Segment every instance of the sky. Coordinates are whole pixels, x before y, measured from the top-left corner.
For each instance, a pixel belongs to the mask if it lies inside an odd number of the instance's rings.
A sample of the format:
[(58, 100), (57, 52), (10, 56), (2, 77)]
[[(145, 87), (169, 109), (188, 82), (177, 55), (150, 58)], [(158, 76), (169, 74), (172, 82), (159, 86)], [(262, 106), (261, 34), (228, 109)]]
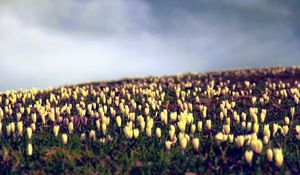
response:
[(187, 1), (177, 0), (168, 1), (154, 0), (47, 0), (0, 0), (0, 91), (26, 89), (33, 87), (44, 88), (50, 86), (55, 87), (67, 84), (105, 80), (115, 80), (130, 77), (139, 77), (161, 75), (173, 75), (179, 73), (200, 72), (239, 68), (300, 65), (300, 1), (258, 0), (191, 0)]

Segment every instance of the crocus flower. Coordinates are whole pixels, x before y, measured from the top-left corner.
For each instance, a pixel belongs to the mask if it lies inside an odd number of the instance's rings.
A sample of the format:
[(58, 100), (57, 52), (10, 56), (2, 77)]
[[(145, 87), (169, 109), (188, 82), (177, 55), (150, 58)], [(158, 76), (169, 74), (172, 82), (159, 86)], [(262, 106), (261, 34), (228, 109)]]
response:
[(252, 123), (250, 122), (248, 122), (247, 125), (247, 130), (250, 131), (252, 127)]
[(100, 123), (101, 125), (99, 118), (98, 120), (97, 118), (96, 123), (97, 130), (100, 130)]
[(160, 128), (156, 128), (156, 136), (159, 138), (161, 138), (161, 129)]
[(202, 130), (202, 121), (198, 121), (197, 126), (198, 131), (201, 132)]
[(135, 128), (133, 131), (134, 138), (137, 139), (139, 135), (139, 129)]
[(84, 133), (81, 134), (81, 139), (80, 139), (82, 143), (85, 143), (86, 139), (86, 134)]
[(30, 156), (31, 156), (33, 152), (33, 148), (31, 143), (30, 142), (27, 146), (27, 155)]
[(226, 124), (228, 125), (223, 125), (223, 131), (225, 134), (229, 134), (230, 132), (230, 125)]
[(95, 130), (91, 130), (89, 133), (89, 137), (93, 140), (97, 139), (96, 138), (96, 134)]
[(263, 140), (264, 144), (268, 144), (269, 140), (269, 137), (265, 136), (264, 135)]
[(242, 112), (241, 117), (242, 117), (242, 121), (246, 121), (246, 113), (244, 112)]
[(242, 147), (244, 144), (244, 136), (237, 136), (236, 138), (236, 142), (239, 147)]
[(177, 123), (178, 127), (181, 132), (185, 132), (186, 126), (186, 122), (187, 121), (183, 120)]
[(71, 134), (73, 132), (74, 126), (73, 122), (70, 122), (68, 126), (69, 133)]
[(53, 132), (56, 138), (58, 136), (59, 130), (60, 129), (59, 125), (55, 125), (53, 129)]
[(247, 150), (245, 153), (245, 158), (247, 163), (250, 164), (252, 160), (253, 156), (253, 151), (251, 150)]
[(199, 138), (194, 138), (192, 142), (193, 144), (194, 149), (197, 150), (198, 150), (199, 146)]
[(269, 147), (267, 150), (267, 157), (268, 161), (272, 162), (273, 157), (273, 153), (271, 149)]
[(107, 125), (104, 123), (102, 123), (101, 127), (102, 129), (102, 131), (105, 135), (107, 132)]
[(290, 110), (291, 116), (294, 116), (295, 112), (295, 107), (291, 107)]
[(211, 120), (209, 119), (208, 121), (207, 119), (205, 125), (208, 130), (211, 130), (212, 124), (211, 125)]
[(146, 124), (144, 120), (143, 119), (140, 123), (141, 131), (144, 132), (145, 126)]
[(194, 124), (192, 124), (191, 127), (191, 133), (194, 134), (196, 129), (196, 125)]
[(31, 127), (33, 132), (36, 131), (36, 127), (35, 123), (31, 123), (30, 127)]
[(169, 134), (171, 141), (174, 137), (175, 133), (175, 128), (174, 130), (172, 129), (170, 131), (169, 129)]
[(119, 116), (116, 117), (116, 122), (118, 127), (121, 127), (121, 121), (122, 123), (121, 118), (120, 116)]
[(170, 115), (170, 121), (176, 121), (177, 119), (177, 112), (172, 112)]
[(33, 123), (36, 123), (37, 119), (36, 113), (34, 113), (31, 115)]
[(262, 150), (263, 146), (263, 144), (261, 140), (259, 139), (255, 140), (252, 140), (251, 142), (252, 150), (257, 153), (260, 154)]
[(165, 142), (166, 149), (169, 150), (171, 149), (171, 146), (172, 142), (168, 140)]
[(32, 128), (31, 127), (27, 127), (26, 132), (27, 130), (27, 136), (29, 140), (32, 138)]
[(146, 129), (146, 133), (148, 137), (151, 137), (152, 133), (152, 132), (151, 128), (147, 127)]
[(23, 133), (23, 125), (22, 121), (21, 121), (17, 123), (17, 128), (19, 135), (22, 135)]
[(273, 125), (273, 134), (272, 132), (273, 138), (275, 136), (279, 128), (279, 125), (275, 123)]
[(64, 145), (67, 144), (68, 138), (67, 134), (63, 133), (65, 134), (62, 134), (61, 138), (62, 136), (62, 142)]
[(10, 123), (11, 128), (11, 132), (14, 133), (15, 131), (15, 123), (13, 122)]
[(6, 127), (7, 136), (10, 136), (11, 134), (11, 125), (9, 123)]
[(133, 136), (133, 132), (131, 127), (127, 126), (125, 126), (124, 129), (124, 133), (127, 139), (131, 139)]
[(258, 123), (254, 123), (253, 126), (253, 132), (257, 134), (259, 130), (259, 126)]
[(290, 125), (289, 124), (290, 121), (288, 117), (286, 117), (285, 116), (284, 121), (286, 125)]
[(284, 160), (283, 156), (282, 149), (278, 148), (274, 148), (273, 150), (274, 154), (275, 165), (279, 167), (282, 166)]
[(220, 142), (224, 141), (223, 133), (221, 132), (220, 132), (215, 135), (215, 139)]
[(187, 146), (187, 139), (185, 137), (181, 137), (183, 138), (179, 139), (179, 142), (182, 149), (185, 150)]
[(234, 135), (233, 134), (229, 134), (228, 138), (229, 136), (229, 142), (232, 143), (233, 143), (234, 139)]

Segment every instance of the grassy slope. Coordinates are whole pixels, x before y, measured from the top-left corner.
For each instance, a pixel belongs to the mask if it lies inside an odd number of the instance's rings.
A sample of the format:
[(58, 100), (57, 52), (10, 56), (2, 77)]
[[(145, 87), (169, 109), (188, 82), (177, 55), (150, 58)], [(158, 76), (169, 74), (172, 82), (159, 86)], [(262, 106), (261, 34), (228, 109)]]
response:
[[(141, 134), (138, 140), (132, 140), (128, 141), (125, 137), (121, 129), (110, 129), (109, 133), (114, 139), (108, 143), (93, 142), (89, 140), (84, 145), (80, 141), (80, 131), (88, 130), (94, 126), (92, 122), (84, 127), (78, 128), (78, 134), (71, 135), (67, 145), (62, 145), (60, 137), (55, 138), (52, 132), (52, 123), (48, 123), (48, 126), (38, 129), (33, 136), (32, 143), (34, 148), (32, 157), (26, 156), (26, 146), (29, 140), (17, 138), (12, 138), (8, 139), (3, 133), (0, 137), (1, 144), (0, 157), (0, 174), (15, 173), (26, 173), (33, 174), (46, 173), (55, 174), (59, 173), (80, 174), (92, 174), (97, 172), (101, 174), (121, 174), (125, 173), (138, 174), (148, 173), (157, 174), (181, 174), (185, 172), (194, 172), (212, 174), (218, 174), (240, 172), (240, 171), (261, 173), (266, 172), (270, 174), (274, 172), (280, 173), (287, 172), (295, 173), (300, 170), (300, 154), (299, 143), (294, 136), (292, 130), (287, 137), (279, 136), (271, 143), (275, 146), (278, 145), (282, 147), (285, 155), (285, 164), (281, 169), (277, 168), (273, 163), (266, 160), (265, 151), (261, 156), (255, 155), (251, 165), (247, 164), (243, 156), (246, 148), (237, 148), (236, 145), (227, 142), (221, 143), (216, 143), (212, 137), (222, 126), (220, 121), (214, 121), (212, 132), (205, 131), (196, 134), (200, 139), (200, 151), (194, 151), (191, 144), (187, 147), (186, 151), (181, 151), (180, 146), (172, 147), (171, 151), (166, 151), (163, 140), (153, 137), (149, 139), (145, 134)], [(241, 72), (234, 71), (220, 72), (214, 72), (200, 76), (192, 75), (186, 75), (179, 79), (175, 79), (175, 83), (180, 83), (180, 81), (191, 81), (188, 79), (200, 79), (204, 82), (212, 79), (225, 81), (229, 80), (233, 83), (243, 82), (245, 80), (255, 82), (257, 86), (253, 90), (253, 95), (257, 96), (261, 95), (261, 91), (265, 87), (264, 82), (268, 79), (275, 82), (281, 81), (286, 82), (300, 81), (300, 69), (293, 69), (294, 73), (289, 68), (275, 76), (271, 73), (264, 75), (257, 70)], [(271, 97), (271, 103), (262, 106), (258, 104), (258, 109), (265, 108), (268, 110), (266, 123), (282, 122), (282, 116), (289, 115), (289, 107), (295, 105), (291, 99), (283, 99), (282, 106), (278, 107), (275, 97)], [(233, 98), (229, 96), (222, 96), (219, 98), (206, 98), (204, 95), (201, 102), (208, 106), (208, 115), (214, 120), (219, 112), (219, 102), (225, 99)], [(164, 103), (168, 105), (168, 110), (171, 111), (177, 110), (175, 93), (173, 89), (169, 89), (165, 86), (166, 98)], [(250, 97), (236, 99), (237, 112), (245, 111), (252, 105), (245, 103)], [(112, 87), (124, 83), (134, 81), (129, 79), (115, 82), (97, 83), (93, 83), (93, 86), (103, 87), (108, 86)], [(231, 130), (237, 133), (244, 133), (240, 126), (232, 126)], [(94, 101), (93, 97), (86, 98), (86, 104)], [(41, 98), (47, 98), (48, 94), (42, 94), (37, 95)], [(193, 111), (195, 117), (200, 116), (199, 111)], [(293, 122), (299, 124), (300, 122), (297, 117)], [(67, 132), (67, 127), (62, 127), (61, 130)], [(157, 122), (156, 126), (163, 127), (161, 123)], [(156, 115), (156, 111), (151, 111), (151, 115)], [(296, 116), (300, 115), (299, 110), (296, 110)], [(194, 103), (194, 99), (188, 99), (186, 100)], [(168, 135), (167, 131), (163, 131), (163, 135)], [(111, 125), (116, 125), (114, 121), (111, 121)], [(38, 121), (37, 128), (42, 124)], [(71, 115), (77, 115), (74, 110)], [(205, 84), (198, 85), (205, 88)], [(151, 77), (147, 81), (152, 82)], [(137, 103), (140, 97), (136, 97)], [(79, 86), (89, 86), (85, 84)], [(110, 126), (113, 128), (118, 128), (115, 126)], [(1, 107), (5, 107), (2, 103)]]

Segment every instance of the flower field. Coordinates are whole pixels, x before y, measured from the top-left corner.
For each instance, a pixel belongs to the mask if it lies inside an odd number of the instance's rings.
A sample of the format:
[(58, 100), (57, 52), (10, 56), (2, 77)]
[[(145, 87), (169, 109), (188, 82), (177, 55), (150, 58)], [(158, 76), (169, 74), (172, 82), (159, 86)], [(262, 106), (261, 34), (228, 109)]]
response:
[(297, 174), (300, 170), (300, 113), (299, 109), (300, 89), (300, 67), (280, 67), (276, 68), (246, 69), (204, 73), (195, 73), (161, 77), (152, 77), (106, 82), (98, 82), (59, 87), (55, 88), (8, 91), (0, 93), (0, 174), (22, 173), (33, 174), (149, 174), (183, 174), (187, 173), (206, 174), (255, 174), (259, 173), (270, 174)]

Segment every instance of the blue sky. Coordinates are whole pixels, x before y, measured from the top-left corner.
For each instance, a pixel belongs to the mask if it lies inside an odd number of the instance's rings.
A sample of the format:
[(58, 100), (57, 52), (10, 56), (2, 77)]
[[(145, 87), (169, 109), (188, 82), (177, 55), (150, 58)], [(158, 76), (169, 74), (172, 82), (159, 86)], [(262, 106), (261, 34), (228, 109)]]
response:
[(259, 67), (285, 65), (300, 65), (300, 44), (300, 1), (284, 1), (244, 0), (224, 0), (180, 1), (182, 0), (166, 1), (153, 0), (149, 1), (137, 0), (124, 1), (118, 0), (87, 1), (81, 0), (42, 0), (1, 0), (0, 8), (0, 91), (23, 88), (56, 86), (87, 81), (110, 80), (131, 77), (154, 75), (166, 75), (189, 72), (200, 72), (213, 70), (252, 67)]

